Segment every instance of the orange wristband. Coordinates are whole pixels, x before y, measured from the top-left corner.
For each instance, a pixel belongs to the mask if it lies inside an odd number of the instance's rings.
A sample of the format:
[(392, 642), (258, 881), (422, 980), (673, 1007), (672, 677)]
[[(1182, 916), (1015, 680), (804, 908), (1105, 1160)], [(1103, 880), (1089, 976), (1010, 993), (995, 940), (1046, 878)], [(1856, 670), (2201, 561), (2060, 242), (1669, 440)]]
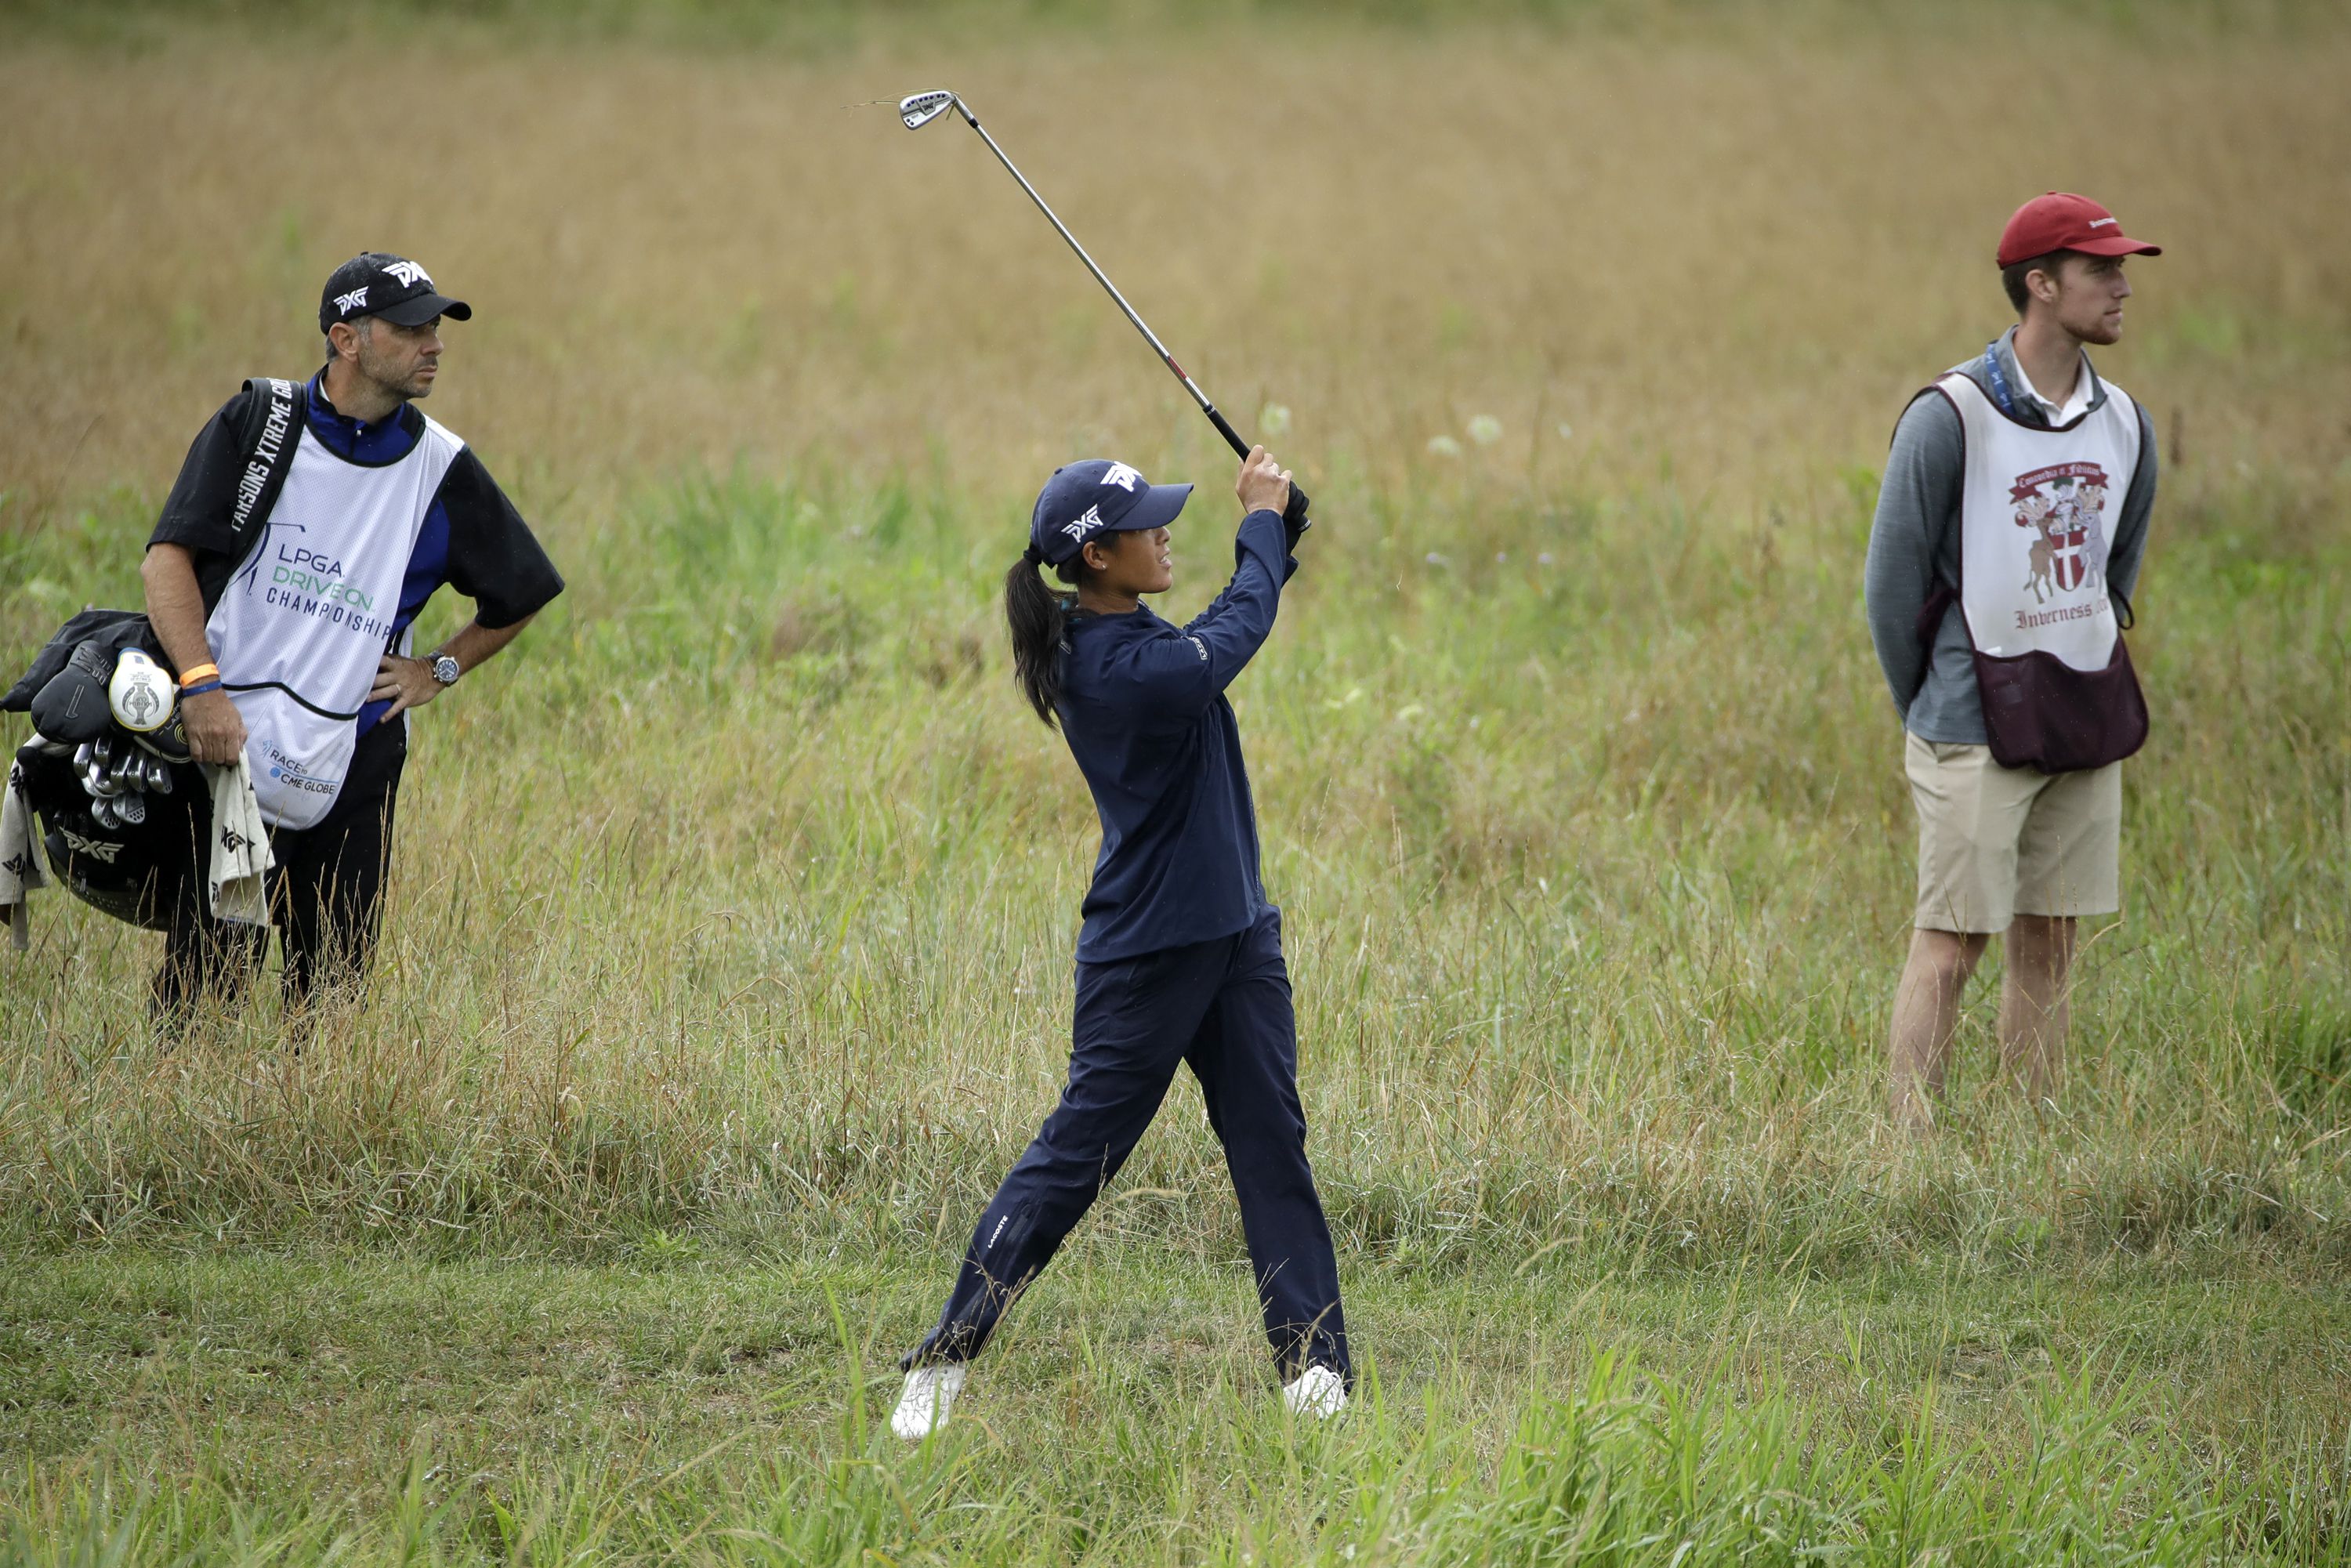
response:
[(206, 678), (218, 676), (219, 669), (216, 664), (206, 663), (192, 666), (180, 674), (179, 685), (184, 688)]

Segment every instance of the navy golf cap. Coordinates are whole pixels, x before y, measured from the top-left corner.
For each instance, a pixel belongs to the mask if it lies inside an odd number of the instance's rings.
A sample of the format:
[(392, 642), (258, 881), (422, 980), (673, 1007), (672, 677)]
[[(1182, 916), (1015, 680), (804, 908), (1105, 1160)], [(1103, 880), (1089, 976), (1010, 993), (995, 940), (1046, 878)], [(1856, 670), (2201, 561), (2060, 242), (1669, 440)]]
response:
[(432, 277), (417, 263), (389, 253), (367, 252), (343, 263), (330, 276), (322, 291), (319, 320), (322, 335), (333, 324), (372, 315), (405, 327), (420, 326), (442, 315), (459, 321), (471, 319), (470, 306), (439, 292)]
[(1183, 508), (1193, 487), (1190, 484), (1152, 486), (1133, 465), (1109, 460), (1090, 458), (1058, 468), (1039, 495), (1032, 517), (1030, 551), (1047, 564), (1061, 564), (1077, 556), (1084, 545), (1105, 532), (1144, 530), (1170, 525)]

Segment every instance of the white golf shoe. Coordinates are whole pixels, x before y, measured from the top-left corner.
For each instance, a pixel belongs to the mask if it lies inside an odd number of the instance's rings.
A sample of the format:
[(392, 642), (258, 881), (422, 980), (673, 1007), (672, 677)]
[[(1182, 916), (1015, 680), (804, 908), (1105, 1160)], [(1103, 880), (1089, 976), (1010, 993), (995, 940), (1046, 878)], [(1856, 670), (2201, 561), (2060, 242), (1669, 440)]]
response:
[(1333, 1368), (1318, 1364), (1309, 1367), (1295, 1380), (1284, 1386), (1282, 1396), (1285, 1406), (1290, 1413), (1325, 1420), (1344, 1410), (1347, 1401), (1343, 1379)]
[(890, 1420), (893, 1432), (903, 1440), (919, 1441), (947, 1422), (953, 1400), (961, 1393), (967, 1369), (962, 1364), (941, 1364), (915, 1367), (907, 1373), (902, 1396)]

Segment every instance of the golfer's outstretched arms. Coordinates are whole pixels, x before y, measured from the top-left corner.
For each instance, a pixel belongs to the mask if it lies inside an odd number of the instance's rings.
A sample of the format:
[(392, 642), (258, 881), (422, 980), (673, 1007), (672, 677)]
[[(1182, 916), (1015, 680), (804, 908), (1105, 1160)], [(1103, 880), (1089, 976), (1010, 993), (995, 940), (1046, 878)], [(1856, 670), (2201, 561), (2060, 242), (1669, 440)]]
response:
[(1278, 512), (1254, 512), (1243, 520), (1236, 545), (1237, 569), (1227, 587), (1203, 613), (1179, 631), (1171, 628), (1132, 647), (1123, 662), (1126, 667), (1109, 671), (1113, 679), (1138, 688), (1137, 698), (1174, 722), (1189, 723), (1238, 677), (1271, 631), (1286, 571), (1282, 525)]
[(1259, 446), (1244, 463), (1235, 489), (1247, 511), (1236, 538), (1236, 570), (1226, 587), (1202, 613), (1178, 632), (1149, 640), (1134, 649), (1125, 674), (1144, 688), (1148, 699), (1176, 721), (1190, 722), (1236, 679), (1270, 634), (1277, 614), (1281, 589), (1297, 569), (1281, 516), (1290, 492), (1289, 475)]

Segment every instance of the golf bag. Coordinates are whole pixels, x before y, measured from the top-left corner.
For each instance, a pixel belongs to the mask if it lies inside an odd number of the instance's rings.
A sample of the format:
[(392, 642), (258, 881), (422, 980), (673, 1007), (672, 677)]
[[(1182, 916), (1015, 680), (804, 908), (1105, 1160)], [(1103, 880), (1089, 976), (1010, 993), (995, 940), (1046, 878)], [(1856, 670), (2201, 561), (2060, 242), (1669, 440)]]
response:
[(107, 684), (127, 650), (157, 654), (147, 618), (132, 612), (92, 609), (75, 615), (37, 654), (26, 674), (0, 699), (0, 710), (33, 714), (37, 733), (16, 755), (12, 779), (34, 814), (48, 864), (72, 894), (114, 918), (150, 929), (163, 929), (193, 865), (194, 810), (205, 787), (173, 719), (144, 735), (124, 728), (110, 709)]
[[(132, 822), (115, 811), (110, 798), (89, 793), (87, 767), (75, 767), (76, 749), (38, 737), (17, 750), (14, 766), (16, 785), (36, 818), (48, 866), (69, 892), (103, 914), (145, 929), (166, 930), (174, 904), (187, 895), (190, 880), (200, 877), (195, 857), (197, 801), (204, 798), (203, 779), (191, 762), (162, 763), (171, 790), (144, 789), (141, 820)], [(118, 729), (110, 739), (144, 758), (152, 754)]]
[[(36, 656), (28, 671), (0, 700), (0, 711), (29, 713), (37, 733), (16, 754), (13, 779), (37, 820), (49, 866), (75, 895), (116, 919), (151, 929), (164, 929), (189, 881), (204, 878), (194, 850), (194, 820), (206, 781), (192, 761), (175, 713), (163, 724), (134, 735), (110, 708), (109, 684), (126, 652), (134, 650), (169, 670), (171, 664), (144, 614), (124, 610), (87, 609), (71, 618)], [(296, 443), (287, 437), (304, 416), (305, 390), (300, 382), (258, 377), (246, 382), (239, 433), (240, 476), (231, 520), (235, 543), (224, 558), (230, 568), (250, 549), (286, 481)]]

